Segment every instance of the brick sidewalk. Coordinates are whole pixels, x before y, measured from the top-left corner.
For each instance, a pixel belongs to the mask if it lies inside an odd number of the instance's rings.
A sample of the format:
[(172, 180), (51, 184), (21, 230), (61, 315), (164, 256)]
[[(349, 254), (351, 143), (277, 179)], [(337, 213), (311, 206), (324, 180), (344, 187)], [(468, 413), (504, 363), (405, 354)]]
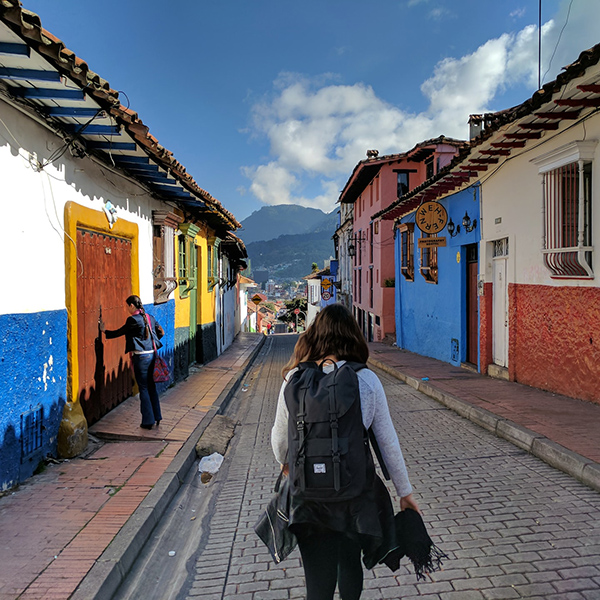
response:
[(161, 478), (169, 469), (184, 446), (193, 449), (196, 440), (191, 438), (207, 425), (219, 405), (227, 399), (228, 393), (243, 375), (265, 337), (255, 334), (240, 334), (232, 345), (218, 358), (205, 366), (192, 369), (188, 378), (165, 393), (161, 399), (164, 419), (159, 428), (144, 430), (139, 428), (140, 414), (137, 396), (127, 400), (90, 428), (91, 435), (112, 441), (101, 445), (87, 456), (50, 465), (42, 474), (33, 477), (12, 493), (0, 499), (0, 600), (60, 600), (69, 598), (115, 537)]
[(372, 363), (409, 384), (416, 389), (436, 399), (465, 417), (536, 455), (550, 464), (576, 477), (594, 489), (600, 491), (600, 447), (598, 440), (600, 429), (600, 405), (563, 396), (513, 382), (491, 378), (456, 366), (380, 343), (370, 343), (369, 347)]

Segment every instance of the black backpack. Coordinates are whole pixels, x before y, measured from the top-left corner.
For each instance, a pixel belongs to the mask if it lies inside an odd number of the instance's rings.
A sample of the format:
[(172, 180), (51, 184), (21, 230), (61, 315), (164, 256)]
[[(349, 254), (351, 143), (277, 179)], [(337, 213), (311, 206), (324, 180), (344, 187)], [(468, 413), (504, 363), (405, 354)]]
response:
[(284, 391), (286, 404), (289, 412), (288, 433), (289, 484), (291, 494), (302, 499), (324, 501), (337, 501), (355, 498), (374, 484), (375, 468), (369, 445), (369, 436), (363, 425), (357, 371), (367, 366), (361, 363), (347, 362), (338, 367), (333, 361), (325, 361), (335, 364), (331, 373), (324, 373), (321, 365), (309, 362), (299, 364), (298, 369), (291, 377)]

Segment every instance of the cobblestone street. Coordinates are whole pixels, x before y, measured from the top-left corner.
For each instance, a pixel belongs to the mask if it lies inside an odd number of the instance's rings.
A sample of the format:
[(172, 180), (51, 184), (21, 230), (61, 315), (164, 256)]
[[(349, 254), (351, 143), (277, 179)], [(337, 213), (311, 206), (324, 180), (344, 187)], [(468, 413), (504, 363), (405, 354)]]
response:
[[(532, 600), (600, 600), (600, 495), (563, 473), (466, 420), (394, 378), (379, 372), (402, 445), (412, 482), (434, 542), (449, 555), (442, 572), (433, 573), (431, 582), (417, 583), (416, 576), (407, 568), (405, 559), (398, 573), (381, 566), (366, 573), (363, 598), (466, 600), (481, 600), (526, 598)], [(298, 551), (277, 567), (251, 529), (271, 495), (277, 469), (270, 447), (270, 430), (281, 380), (280, 371), (290, 355), (296, 338), (289, 336), (269, 337), (249, 374), (237, 416), (240, 424), (226, 458), (227, 467), (218, 474), (214, 484), (219, 486), (206, 522), (206, 532), (189, 581), (179, 597), (209, 600), (234, 597), (240, 600), (257, 600), (301, 598), (304, 592), (303, 576)]]

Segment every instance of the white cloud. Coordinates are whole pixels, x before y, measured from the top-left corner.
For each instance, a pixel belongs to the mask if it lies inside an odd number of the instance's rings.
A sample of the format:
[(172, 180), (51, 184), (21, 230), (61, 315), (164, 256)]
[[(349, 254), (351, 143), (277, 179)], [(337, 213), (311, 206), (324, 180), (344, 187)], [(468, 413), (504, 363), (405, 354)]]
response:
[[(459, 58), (448, 57), (437, 64), (431, 77), (420, 88), (428, 103), (427, 109), (419, 113), (409, 113), (378, 98), (373, 88), (362, 83), (339, 85), (330, 73), (316, 80), (291, 73), (283, 73), (275, 83), (275, 97), (253, 106), (253, 133), (268, 138), (271, 157), (268, 163), (244, 169), (244, 173), (251, 181), (250, 191), (264, 204), (298, 204), (329, 210), (333, 209), (342, 187), (358, 161), (364, 159), (367, 148), (377, 148), (381, 155), (406, 151), (420, 141), (444, 134), (449, 137), (465, 138), (469, 114), (492, 111), (493, 101), (511, 86), (526, 85), (532, 93), (536, 88), (538, 76), (538, 34), (536, 25), (528, 25), (516, 33), (506, 33), (483, 44), (472, 53)], [(560, 31), (566, 20), (569, 1), (564, 0), (559, 14), (542, 27), (544, 69), (556, 47), (556, 53), (545, 81), (553, 79), (562, 66), (576, 59), (579, 52), (597, 43), (596, 24), (600, 18), (600, 3), (596, 0), (578, 0), (573, 6), (560, 43), (557, 47)], [(308, 187), (318, 189), (316, 196), (305, 192)], [(410, 5), (418, 4), (422, 0), (411, 0)]]
[(526, 8), (522, 7), (524, 8), (516, 9), (510, 13), (508, 15), (512, 18), (522, 18), (526, 13)]

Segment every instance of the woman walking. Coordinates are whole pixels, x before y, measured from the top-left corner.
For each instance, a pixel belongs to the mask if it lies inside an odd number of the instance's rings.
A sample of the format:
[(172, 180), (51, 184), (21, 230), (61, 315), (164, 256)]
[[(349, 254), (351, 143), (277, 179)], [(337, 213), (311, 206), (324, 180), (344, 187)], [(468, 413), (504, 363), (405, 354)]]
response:
[[(387, 490), (379, 478), (375, 476), (374, 485), (355, 498), (332, 502), (308, 501), (292, 495), (290, 511), (290, 528), (297, 538), (304, 568), (308, 600), (332, 600), (337, 584), (342, 600), (359, 600), (363, 585), (363, 572), (360, 552), (372, 554), (384, 541), (389, 532), (394, 530), (393, 509)], [(271, 434), (272, 447), (276, 458), (287, 476), (288, 470), (288, 423), (289, 413), (285, 398), (285, 389), (300, 363), (310, 362), (319, 364), (325, 373), (341, 367), (346, 361), (366, 364), (369, 354), (368, 347), (352, 314), (341, 304), (333, 304), (324, 308), (296, 344), (293, 357), (283, 370), (284, 380), (279, 395), (275, 420)], [(366, 367), (357, 371), (362, 419), (365, 430), (371, 428), (377, 441), (383, 459), (399, 497), (401, 510), (408, 508), (420, 511), (412, 494), (412, 490), (398, 438), (391, 419), (383, 386), (375, 373)]]
[(130, 316), (122, 327), (116, 330), (105, 330), (104, 323), (100, 320), (100, 330), (104, 332), (107, 339), (125, 336), (126, 340), (125, 352), (130, 352), (136, 381), (139, 389), (140, 409), (142, 416), (141, 428), (151, 429), (156, 422), (157, 427), (162, 419), (159, 397), (153, 377), (155, 358), (154, 345), (157, 349), (163, 346), (159, 340), (163, 337), (164, 331), (152, 316), (145, 313), (141, 299), (136, 295), (130, 295), (125, 302)]

